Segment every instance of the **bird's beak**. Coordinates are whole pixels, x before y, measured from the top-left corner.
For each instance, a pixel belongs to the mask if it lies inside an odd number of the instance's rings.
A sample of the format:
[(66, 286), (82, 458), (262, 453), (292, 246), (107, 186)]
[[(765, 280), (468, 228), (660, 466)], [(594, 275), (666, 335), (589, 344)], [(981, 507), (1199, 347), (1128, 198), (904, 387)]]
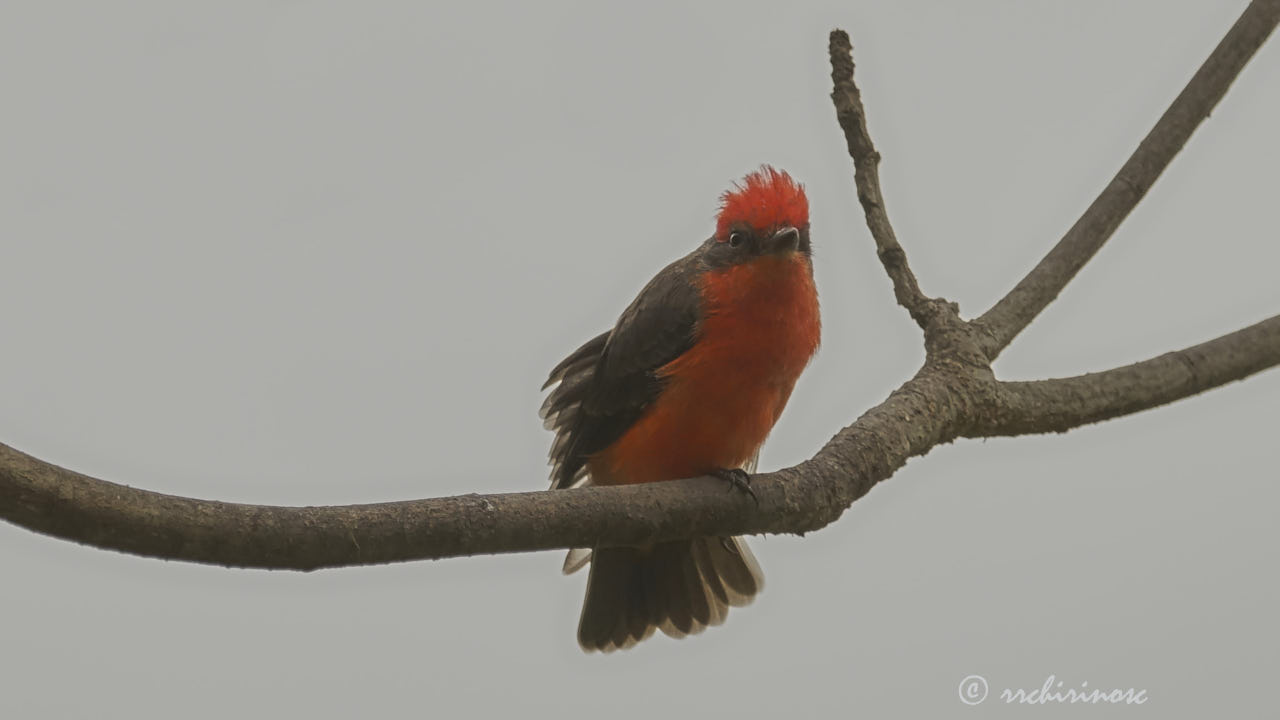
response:
[(777, 230), (771, 238), (766, 243), (766, 251), (770, 253), (776, 253), (793, 252), (798, 249), (800, 241), (800, 233), (795, 227), (787, 226), (783, 226)]

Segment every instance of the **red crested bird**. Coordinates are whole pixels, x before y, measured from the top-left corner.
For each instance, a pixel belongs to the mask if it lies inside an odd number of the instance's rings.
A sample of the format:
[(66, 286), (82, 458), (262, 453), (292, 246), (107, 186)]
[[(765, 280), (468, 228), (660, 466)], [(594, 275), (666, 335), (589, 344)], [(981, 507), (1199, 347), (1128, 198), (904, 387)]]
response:
[[(820, 315), (812, 268), (807, 199), (802, 187), (785, 173), (764, 165), (722, 195), (714, 235), (657, 274), (622, 313), (614, 327), (582, 345), (554, 368), (543, 388), (555, 385), (540, 409), (547, 428), (556, 432), (550, 455), (553, 490), (585, 484), (616, 485), (715, 475), (745, 486), (761, 446), (782, 412), (797, 379), (820, 345)], [(747, 605), (762, 588), (760, 567), (741, 537), (706, 537), (657, 543), (646, 547), (603, 547), (570, 551), (563, 568), (567, 574), (592, 564), (578, 630), (579, 644), (587, 651), (630, 647), (659, 629), (677, 638), (723, 622), (730, 606)]]

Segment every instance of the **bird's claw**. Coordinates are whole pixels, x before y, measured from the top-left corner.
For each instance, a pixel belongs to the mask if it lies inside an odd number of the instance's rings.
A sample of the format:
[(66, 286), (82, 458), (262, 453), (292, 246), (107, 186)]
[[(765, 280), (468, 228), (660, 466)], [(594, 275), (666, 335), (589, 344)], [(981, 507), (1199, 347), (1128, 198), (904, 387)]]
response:
[(722, 468), (713, 472), (712, 475), (728, 483), (730, 492), (735, 488), (750, 495), (757, 505), (759, 505), (759, 501), (750, 484), (750, 475), (745, 471), (740, 468)]

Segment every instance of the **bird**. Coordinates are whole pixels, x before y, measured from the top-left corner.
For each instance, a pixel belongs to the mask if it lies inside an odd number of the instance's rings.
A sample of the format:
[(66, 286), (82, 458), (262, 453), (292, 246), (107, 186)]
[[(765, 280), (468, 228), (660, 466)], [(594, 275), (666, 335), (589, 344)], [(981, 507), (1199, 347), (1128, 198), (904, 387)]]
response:
[[(542, 390), (551, 389), (539, 409), (545, 427), (554, 433), (549, 459), (552, 489), (652, 482), (713, 475), (748, 489), (761, 447), (782, 412), (799, 377), (818, 350), (822, 330), (813, 271), (808, 199), (803, 187), (787, 173), (764, 164), (735, 183), (721, 195), (713, 235), (656, 274), (623, 311), (612, 328), (587, 341), (552, 369)], [(749, 604), (764, 584), (757, 560), (741, 537), (699, 537), (653, 543), (643, 547), (596, 547), (570, 550), (562, 569), (568, 574), (591, 565), (576, 638), (585, 652), (629, 648), (660, 629), (669, 637), (684, 637), (725, 621), (730, 607)]]

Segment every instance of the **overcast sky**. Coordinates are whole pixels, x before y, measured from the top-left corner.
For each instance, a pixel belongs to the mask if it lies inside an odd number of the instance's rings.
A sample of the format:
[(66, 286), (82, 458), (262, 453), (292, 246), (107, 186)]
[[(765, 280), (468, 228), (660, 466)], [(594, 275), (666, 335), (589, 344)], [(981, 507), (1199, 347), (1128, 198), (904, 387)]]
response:
[[(0, 319), (0, 441), (82, 473), (167, 493), (250, 503), (329, 504), (545, 488), (548, 435), (536, 417), (545, 371), (582, 341), (609, 326), (651, 274), (710, 235), (719, 192), (764, 161), (789, 170), (809, 192), (825, 341), (761, 456), (762, 470), (798, 463), (914, 372), (923, 356), (917, 330), (894, 300), (856, 203), (850, 163), (830, 105), (826, 32), (850, 30), (892, 220), (926, 291), (957, 301), (966, 316), (986, 310), (1049, 248), (1101, 188), (1238, 15), (1244, 2), (1072, 2), (526, 3), (427, 8), (427, 3), (255, 2), (5, 2), (0, 10)], [(663, 717), (1234, 717), (1273, 707), (1280, 643), (1276, 570), (1280, 373), (1274, 371), (1176, 405), (1058, 436), (954, 443), (913, 461), (820, 533), (752, 539), (768, 582), (757, 602), (696, 639), (655, 638), (624, 654), (583, 655), (574, 639), (586, 574), (560, 576), (560, 552), (298, 573), (230, 570), (131, 557), (77, 546), (0, 523), (0, 717)], [(1280, 312), (1277, 175), (1280, 158), (1280, 42), (1273, 38), (1110, 244), (995, 366), (1000, 378), (1032, 379), (1101, 370), (1207, 340)], [(1052, 673), (1068, 687), (1147, 689), (1143, 707), (1004, 707), (1002, 688), (1039, 688)], [(992, 694), (978, 711), (961, 704), (957, 685), (972, 673), (986, 677)]]

